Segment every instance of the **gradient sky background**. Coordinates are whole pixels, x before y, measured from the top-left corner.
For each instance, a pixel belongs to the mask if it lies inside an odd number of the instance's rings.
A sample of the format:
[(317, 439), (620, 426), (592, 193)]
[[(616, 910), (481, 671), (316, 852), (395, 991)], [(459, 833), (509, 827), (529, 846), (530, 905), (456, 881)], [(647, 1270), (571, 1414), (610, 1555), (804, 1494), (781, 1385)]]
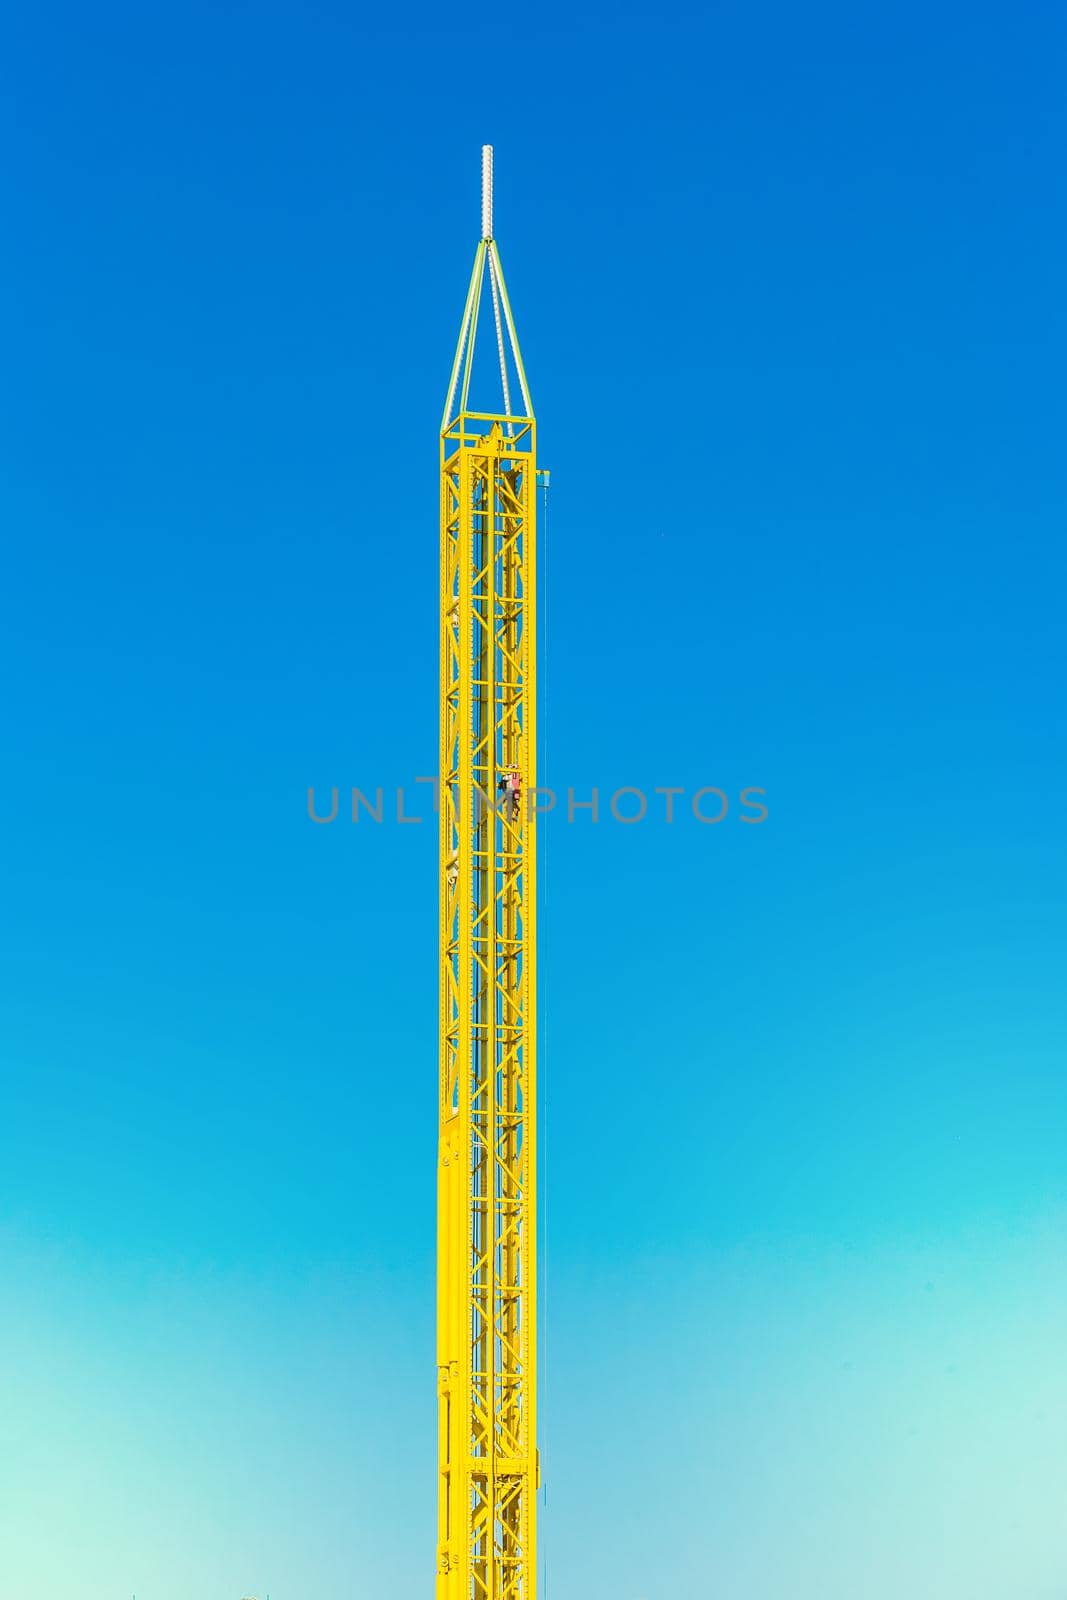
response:
[(553, 478), (546, 552), (545, 774), (556, 785), (763, 785), (771, 812), (763, 827), (548, 822), (544, 923), (547, 1245), (544, 1552), (549, 1600), (1063, 1600), (1067, 1592), (1067, 1082), (1064, 1071), (1064, 727), (1065, 13), (1059, 4), (541, 4), (497, 25), (422, 4), (364, 21), (352, 4), (122, 5), (9, 10), (6, 39), (3, 499), (4, 860), (0, 1109), (0, 1595), (5, 1600), (414, 1600), (431, 1592), (434, 1549), (435, 838), (432, 828), (308, 823), (306, 787), (401, 785), (436, 766), (436, 428), (478, 224), (478, 145), (496, 142), (500, 242)]

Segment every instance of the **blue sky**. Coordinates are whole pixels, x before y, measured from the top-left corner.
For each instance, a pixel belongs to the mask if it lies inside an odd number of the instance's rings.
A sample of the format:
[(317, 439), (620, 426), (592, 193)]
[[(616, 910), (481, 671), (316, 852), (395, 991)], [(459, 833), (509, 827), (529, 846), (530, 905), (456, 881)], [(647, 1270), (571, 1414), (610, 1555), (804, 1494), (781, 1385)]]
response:
[(766, 824), (546, 822), (543, 928), (546, 1214), (544, 1593), (553, 1600), (1060, 1600), (1067, 1581), (1061, 1522), (1067, 1397), (1064, 760), (1064, 13), (1056, 5), (556, 5), (486, 24), (419, 4), (382, 21), (334, 3), (201, 6), (44, 5), (8, 18), (2, 495), (7, 541), (0, 665), (7, 686), (0, 1107), (0, 1589), (6, 1600), (239, 1600), (414, 1600), (432, 1584), (434, 1465), (435, 842), (431, 826), (310, 825), (306, 787), (404, 785), (436, 764), (436, 430), (478, 223), (478, 146), (497, 145), (497, 227), (552, 480), (544, 561), (544, 773), (555, 786), (765, 787)]

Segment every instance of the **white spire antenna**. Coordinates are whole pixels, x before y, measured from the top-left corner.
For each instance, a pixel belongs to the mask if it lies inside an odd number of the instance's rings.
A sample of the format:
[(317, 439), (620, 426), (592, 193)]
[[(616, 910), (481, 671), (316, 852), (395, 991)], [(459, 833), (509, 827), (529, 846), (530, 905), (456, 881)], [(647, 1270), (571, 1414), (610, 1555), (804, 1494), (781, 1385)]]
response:
[(482, 145), (482, 239), (489, 242), (493, 237), (493, 145)]
[[(514, 437), (514, 422), (533, 418), (533, 411), (498, 249), (494, 236), (493, 196), (494, 153), (492, 145), (482, 145), (482, 234), (478, 243), (452, 368), (441, 426), (444, 433), (456, 419), (454, 412), (458, 395), (459, 413), (467, 412), (483, 282), (488, 275), (500, 371), (504, 425), (509, 438)], [(512, 379), (517, 375), (524, 410), (519, 417), (514, 417), (512, 409)], [(508, 347), (514, 372), (509, 373)]]

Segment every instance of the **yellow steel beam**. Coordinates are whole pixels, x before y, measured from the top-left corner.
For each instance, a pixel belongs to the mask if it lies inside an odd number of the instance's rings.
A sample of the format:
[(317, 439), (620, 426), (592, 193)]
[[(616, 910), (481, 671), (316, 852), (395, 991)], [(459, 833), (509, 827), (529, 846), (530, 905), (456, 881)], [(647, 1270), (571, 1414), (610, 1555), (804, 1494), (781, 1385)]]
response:
[[(441, 433), (440, 754), (440, 1025), (438, 1223), (439, 1514), (436, 1600), (535, 1600), (536, 1504), (536, 829), (530, 802), (536, 785), (535, 540), (536, 430), (495, 243), (483, 239), (478, 247)], [(491, 251), (526, 410), (521, 416), (468, 410), (474, 334)]]

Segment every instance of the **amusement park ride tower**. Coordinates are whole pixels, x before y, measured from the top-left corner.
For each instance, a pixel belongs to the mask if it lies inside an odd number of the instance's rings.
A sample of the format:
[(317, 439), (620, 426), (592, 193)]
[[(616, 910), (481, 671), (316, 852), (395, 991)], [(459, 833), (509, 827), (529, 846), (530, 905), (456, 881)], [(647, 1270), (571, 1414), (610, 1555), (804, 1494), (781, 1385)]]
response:
[[(439, 1493), (436, 1600), (534, 1600), (538, 1463), (536, 1443), (536, 923), (535, 748), (536, 726), (535, 603), (536, 426), (493, 228), (492, 147), (484, 146), (482, 224), (442, 421), (440, 585), (440, 1117), (438, 1164), (438, 1295)], [(493, 413), (469, 409), (475, 341), (486, 288), (491, 301), (503, 407)]]

